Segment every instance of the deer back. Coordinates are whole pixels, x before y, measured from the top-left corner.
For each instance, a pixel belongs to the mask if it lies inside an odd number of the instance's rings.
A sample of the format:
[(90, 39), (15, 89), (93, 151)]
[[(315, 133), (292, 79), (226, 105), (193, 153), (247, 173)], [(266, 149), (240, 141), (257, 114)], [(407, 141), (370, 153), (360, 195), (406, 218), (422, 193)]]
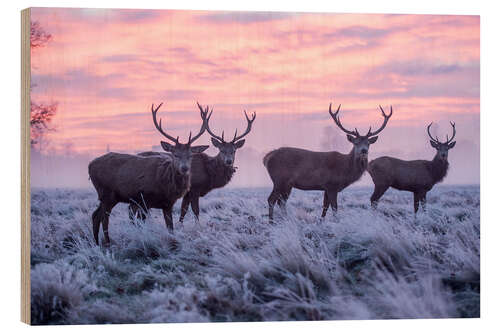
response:
[(268, 170), (270, 176), (274, 184), (286, 183), (297, 188), (307, 190), (322, 190), (328, 187), (335, 187), (342, 189), (353, 182), (360, 178), (365, 169), (360, 165), (356, 165), (352, 152), (348, 154), (344, 154), (337, 152), (316, 152), (303, 149), (287, 147), (283, 147), (268, 153), (264, 158), (264, 164)]
[[(206, 166), (209, 162), (213, 158), (204, 153), (201, 153), (192, 155), (191, 166), (190, 189), (201, 188), (205, 186), (209, 183), (209, 173)], [(148, 151), (136, 154), (139, 156), (145, 157), (158, 156), (164, 156), (168, 157), (172, 154), (163, 152)]]
[(99, 194), (107, 192), (113, 192), (117, 200), (123, 202), (128, 202), (132, 199), (145, 198), (151, 207), (157, 202), (164, 202), (168, 198), (178, 198), (189, 189), (189, 175), (184, 176), (176, 173), (172, 167), (172, 159), (166, 154), (145, 157), (140, 156), (116, 153), (108, 153), (92, 161), (89, 165), (89, 175)]
[(369, 164), (368, 171), (372, 178), (375, 184), (381, 184), (393, 187), (400, 190), (415, 191), (427, 191), (431, 189), (433, 185), (446, 175), (447, 166), (442, 166), (436, 165), (435, 161), (419, 160), (415, 160), (407, 161), (391, 157), (385, 156), (371, 161)]

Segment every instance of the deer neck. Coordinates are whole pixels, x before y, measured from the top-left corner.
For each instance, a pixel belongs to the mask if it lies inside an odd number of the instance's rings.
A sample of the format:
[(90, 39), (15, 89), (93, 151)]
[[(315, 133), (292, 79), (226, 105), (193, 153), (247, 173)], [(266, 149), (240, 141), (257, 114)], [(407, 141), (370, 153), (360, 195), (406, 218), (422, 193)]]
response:
[(225, 186), (231, 179), (236, 170), (235, 166), (229, 166), (225, 164), (220, 154), (215, 157), (211, 159), (207, 169), (209, 175), (211, 187), (216, 188)]
[(344, 166), (343, 174), (345, 175), (344, 181), (341, 188), (343, 188), (349, 185), (358, 180), (363, 174), (367, 167), (367, 161), (356, 157), (353, 149), (349, 154), (344, 155), (346, 159), (346, 163), (343, 164)]
[(357, 157), (356, 156), (353, 148), (348, 155), (350, 163), (349, 164), (349, 169), (352, 173), (362, 175), (362, 174), (366, 169), (368, 164), (368, 160), (363, 158)]
[(165, 170), (165, 174), (167, 179), (165, 179), (165, 183), (167, 187), (172, 193), (175, 197), (180, 197), (189, 191), (191, 183), (191, 173), (186, 174), (182, 174), (177, 171), (172, 165), (168, 165), (170, 170)]
[(432, 161), (431, 160), (430, 166), (430, 170), (432, 178), (435, 184), (436, 183), (440, 182), (443, 180), (447, 173), (449, 165), (449, 161), (444, 161), (438, 157), (437, 153)]

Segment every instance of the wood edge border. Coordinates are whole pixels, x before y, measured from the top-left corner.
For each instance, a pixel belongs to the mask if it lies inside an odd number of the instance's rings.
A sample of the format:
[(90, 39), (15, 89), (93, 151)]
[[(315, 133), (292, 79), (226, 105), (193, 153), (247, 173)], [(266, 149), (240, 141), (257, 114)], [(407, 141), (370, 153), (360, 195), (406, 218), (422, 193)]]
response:
[(31, 289), (30, 276), (30, 182), (30, 96), (31, 74), (30, 26), (31, 18), (31, 10), (28, 8), (21, 11), (21, 321), (27, 324), (31, 324), (31, 310), (30, 293)]

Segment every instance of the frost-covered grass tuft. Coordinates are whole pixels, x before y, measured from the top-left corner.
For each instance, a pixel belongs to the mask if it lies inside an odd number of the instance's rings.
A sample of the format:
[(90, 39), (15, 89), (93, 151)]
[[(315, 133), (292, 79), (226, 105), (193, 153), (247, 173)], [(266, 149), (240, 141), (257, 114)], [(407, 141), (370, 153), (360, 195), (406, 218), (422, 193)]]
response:
[(96, 194), (90, 190), (32, 190), (32, 250), (31, 254), (32, 320), (34, 324), (60, 324), (304, 320), (471, 317), (479, 317), (480, 284), (479, 187), (439, 186), (429, 194), (427, 211), (414, 216), (411, 194), (389, 190), (375, 212), (369, 206), (370, 188), (350, 188), (339, 195), (339, 212), (335, 218), (331, 213), (323, 221), (320, 217), (323, 193), (294, 191), (288, 203), (287, 214), (278, 212), (275, 224), (268, 224), (267, 211), (268, 189), (223, 189), (214, 191), (200, 200), (201, 218), (198, 224), (189, 212), (183, 225), (178, 224), (179, 202), (174, 211), (174, 235), (167, 232), (160, 210), (153, 210), (145, 222), (129, 221), (127, 207), (121, 204), (114, 209), (110, 219), (111, 248), (102, 248), (94, 244), (90, 217), (97, 204)]
[(96, 289), (86, 272), (79, 270), (67, 263), (58, 261), (51, 264), (40, 264), (33, 268), (31, 274), (32, 282), (31, 286), (32, 290), (31, 295), (31, 314), (32, 322), (36, 324), (47, 324), (59, 321), (64, 318), (71, 309), (84, 303), (84, 299), (96, 290)]

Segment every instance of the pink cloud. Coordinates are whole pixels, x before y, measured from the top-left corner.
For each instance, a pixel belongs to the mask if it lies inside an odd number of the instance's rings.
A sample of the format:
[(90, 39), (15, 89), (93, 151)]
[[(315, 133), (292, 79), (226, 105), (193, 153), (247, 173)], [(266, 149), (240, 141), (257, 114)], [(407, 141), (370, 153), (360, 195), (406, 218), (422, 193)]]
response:
[[(261, 153), (281, 145), (293, 145), (320, 150), (322, 138), (311, 133), (322, 133), (325, 127), (333, 125), (326, 110), (330, 102), (343, 104), (343, 119), (350, 125), (365, 129), (380, 122), (378, 105), (393, 106), (396, 113), (380, 140), (384, 145), (374, 145), (373, 150), (398, 150), (400, 129), (411, 127), (419, 134), (427, 122), (456, 120), (460, 139), (479, 145), (479, 134), (473, 130), (479, 123), (479, 16), (398, 15), (277, 13), (71, 9), (34, 8), (31, 19), (39, 22), (54, 38), (47, 46), (32, 52), (33, 98), (42, 101), (57, 101), (60, 107), (53, 125), (58, 129), (47, 135), (53, 150), (63, 149), (68, 142), (74, 142), (74, 151), (97, 155), (109, 145), (114, 149), (125, 151), (147, 149), (160, 140), (151, 123), (150, 104), (163, 101), (162, 115), (171, 130), (181, 137), (199, 126), (195, 101), (214, 106), (214, 126), (229, 132), (242, 127), (242, 110), (256, 111), (258, 115), (253, 131), (247, 141), (248, 148)], [(407, 146), (425, 146), (427, 141), (420, 137), (408, 140)]]

